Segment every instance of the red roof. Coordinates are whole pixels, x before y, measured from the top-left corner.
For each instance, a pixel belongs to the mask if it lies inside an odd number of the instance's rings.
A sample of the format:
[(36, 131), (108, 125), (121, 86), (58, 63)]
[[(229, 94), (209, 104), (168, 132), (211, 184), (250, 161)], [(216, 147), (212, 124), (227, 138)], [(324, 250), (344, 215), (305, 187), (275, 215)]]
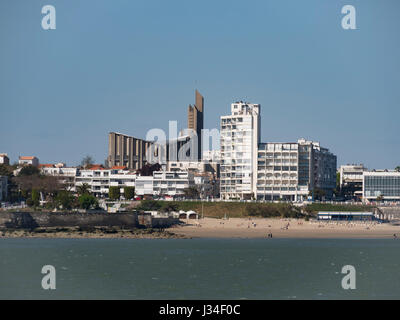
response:
[(126, 166), (114, 166), (110, 169), (119, 170), (123, 170), (127, 169)]
[(40, 168), (44, 167), (48, 168), (52, 168), (55, 166), (52, 164), (40, 164), (39, 167)]
[(32, 156), (20, 156), (19, 159), (22, 160), (32, 160), (36, 157)]
[(92, 165), (88, 168), (86, 169), (91, 170), (105, 170), (103, 166), (100, 164), (94, 164)]

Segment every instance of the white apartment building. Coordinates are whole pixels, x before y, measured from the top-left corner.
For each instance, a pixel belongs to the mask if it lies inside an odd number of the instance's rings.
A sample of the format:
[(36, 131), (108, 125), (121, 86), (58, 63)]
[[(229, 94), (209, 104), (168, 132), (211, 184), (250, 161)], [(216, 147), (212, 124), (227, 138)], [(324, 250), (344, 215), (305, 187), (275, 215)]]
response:
[(184, 195), (184, 189), (189, 188), (189, 186), (193, 185), (193, 174), (186, 171), (159, 171), (153, 173), (153, 187), (154, 195), (180, 196)]
[(187, 171), (193, 173), (211, 173), (216, 175), (219, 177), (220, 170), (220, 166), (219, 162), (210, 162), (206, 160), (201, 160), (203, 161), (168, 161), (166, 165), (166, 170), (164, 171)]
[(220, 183), (220, 192), (221, 198), (225, 200), (232, 199), (250, 199), (256, 194), (256, 183), (257, 175), (253, 174), (257, 169), (257, 147), (260, 142), (260, 112), (261, 106), (258, 104), (252, 104), (241, 102), (231, 103), (231, 115), (221, 117), (221, 128), (220, 132), (221, 138), (220, 147), (221, 161), (220, 174), (221, 178)]
[(37, 167), (39, 166), (39, 159), (37, 157), (33, 156), (20, 156), (19, 159), (19, 165), (23, 166), (26, 165), (31, 165)]
[(363, 164), (349, 164), (347, 165), (342, 165), (339, 170), (340, 178), (340, 187), (342, 194), (347, 197), (349, 196), (353, 197), (357, 197), (362, 198), (363, 173), (368, 170)]
[(363, 187), (362, 191), (363, 201), (367, 203), (373, 201), (375, 201), (379, 199), (385, 201), (391, 201), (395, 202), (400, 201), (400, 172), (384, 170), (378, 171), (363, 171)]
[(92, 169), (66, 168), (68, 167), (57, 168), (53, 165), (42, 165), (41, 172), (46, 175), (60, 177), (60, 181), (68, 186), (69, 191), (76, 192), (78, 187), (86, 184), (90, 186), (90, 192), (97, 197), (107, 197), (109, 193), (109, 187), (120, 187), (120, 192), (123, 196), (124, 191), (124, 187), (135, 187), (135, 191), (136, 195), (157, 195), (180, 196), (184, 195), (183, 190), (195, 184), (193, 174), (187, 171), (161, 171), (153, 172), (153, 176), (137, 176), (134, 172), (127, 170), (123, 167), (117, 167), (110, 169), (106, 169), (96, 166)]
[(9, 164), (9, 159), (8, 154), (4, 153), (0, 153), (0, 164), (10, 165)]
[(346, 185), (349, 184), (357, 184), (362, 185), (363, 177), (363, 172), (368, 170), (365, 168), (363, 164), (349, 164), (347, 165), (341, 165), (339, 170), (340, 174), (340, 186), (341, 188)]
[(71, 167), (70, 168), (66, 167), (57, 167), (53, 165), (39, 165), (42, 174), (50, 176), (55, 176), (60, 178), (59, 181), (66, 186), (66, 189), (70, 191), (76, 191), (75, 184), (75, 179), (79, 170), (79, 169)]
[(220, 150), (205, 150), (207, 151), (203, 151), (203, 156), (202, 160), (205, 161), (216, 163), (219, 163), (221, 159), (221, 154)]
[(136, 179), (136, 181), (135, 194), (139, 196), (152, 195), (154, 195), (153, 180), (153, 176), (138, 176)]
[(127, 170), (107, 169), (98, 169), (94, 169), (78, 170), (75, 180), (75, 188), (84, 184), (88, 184), (91, 188), (91, 193), (97, 197), (106, 197), (109, 193), (109, 188), (113, 186), (120, 187), (121, 194), (125, 193), (124, 192), (124, 187), (130, 186), (135, 187), (136, 174), (132, 173)]
[(153, 176), (141, 176), (137, 177), (136, 182), (136, 194), (142, 196), (146, 195), (169, 196), (184, 196), (184, 189), (188, 188), (194, 184), (193, 174), (186, 171), (157, 171), (153, 172)]
[(336, 185), (336, 156), (331, 153), (325, 148), (321, 148), (318, 142), (308, 141), (304, 139), (300, 139), (297, 143), (259, 143), (258, 150), (257, 186), (256, 197), (259, 200), (273, 200), (302, 201), (307, 199), (311, 191), (317, 188), (325, 191), (327, 198), (332, 197), (332, 192)]

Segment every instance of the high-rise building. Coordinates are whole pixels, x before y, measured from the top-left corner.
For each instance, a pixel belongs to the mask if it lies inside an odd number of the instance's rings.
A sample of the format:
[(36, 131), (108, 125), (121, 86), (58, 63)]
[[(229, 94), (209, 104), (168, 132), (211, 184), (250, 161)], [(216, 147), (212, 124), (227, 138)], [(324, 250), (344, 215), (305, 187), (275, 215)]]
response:
[(257, 175), (252, 174), (257, 171), (257, 148), (260, 141), (260, 104), (255, 104), (245, 103), (241, 101), (231, 104), (231, 115), (221, 117), (221, 128), (220, 133), (221, 137), (220, 148), (221, 153), (220, 176), (220, 193), (222, 199), (250, 199), (256, 194), (256, 181)]
[(197, 159), (201, 160), (202, 154), (202, 130), (204, 127), (204, 98), (196, 89), (195, 94), (195, 105), (189, 105), (188, 110), (188, 129), (194, 130), (196, 132), (198, 141), (197, 155)]
[(241, 102), (231, 104), (231, 115), (221, 117), (221, 128), (220, 133), (221, 137), (220, 150), (221, 157), (220, 172), (220, 194), (222, 200), (240, 199), (277, 200), (281, 199), (290, 201), (305, 200), (314, 192), (327, 198), (331, 198), (336, 185), (336, 169), (337, 159), (328, 149), (322, 148), (318, 142), (309, 141), (301, 139), (293, 143), (260, 143), (260, 105)]
[(323, 190), (325, 197), (330, 198), (336, 185), (336, 156), (330, 153), (328, 149), (320, 147), (319, 142), (308, 141), (304, 139), (300, 139), (297, 143), (259, 143), (258, 150), (257, 189), (256, 196), (258, 200), (278, 200), (280, 199), (290, 201), (306, 200), (312, 191)]

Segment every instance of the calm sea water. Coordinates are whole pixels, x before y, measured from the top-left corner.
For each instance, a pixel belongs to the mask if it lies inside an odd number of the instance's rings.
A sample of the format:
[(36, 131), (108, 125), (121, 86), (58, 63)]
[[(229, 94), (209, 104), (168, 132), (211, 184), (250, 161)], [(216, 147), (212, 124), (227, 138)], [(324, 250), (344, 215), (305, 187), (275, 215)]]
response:
[[(400, 240), (356, 240), (258, 239), (192, 239), (144, 240), (122, 239), (0, 239), (0, 299), (7, 299), (382, 299), (400, 299)], [(343, 265), (353, 265), (357, 270), (356, 290), (343, 290), (341, 286), (342, 277), (341, 270)], [(41, 285), (41, 270), (43, 265), (53, 265), (56, 269), (56, 290), (42, 290)]]

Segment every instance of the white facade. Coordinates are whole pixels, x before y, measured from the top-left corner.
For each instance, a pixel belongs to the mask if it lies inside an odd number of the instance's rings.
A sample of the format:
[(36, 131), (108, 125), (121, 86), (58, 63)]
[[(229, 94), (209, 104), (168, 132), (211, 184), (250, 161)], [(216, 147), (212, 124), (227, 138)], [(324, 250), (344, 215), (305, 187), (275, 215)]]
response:
[(327, 198), (332, 197), (332, 193), (336, 185), (336, 156), (330, 153), (328, 149), (320, 147), (319, 142), (308, 141), (304, 139), (300, 139), (295, 143), (259, 143), (258, 150), (257, 187), (256, 198), (259, 200), (273, 200), (302, 201), (306, 200), (312, 191), (318, 189), (324, 190)]
[(352, 183), (362, 184), (363, 180), (363, 175), (364, 171), (367, 171), (367, 168), (363, 167), (365, 166), (361, 164), (357, 165), (342, 165), (339, 170), (340, 174), (340, 185), (342, 188), (345, 184)]
[(184, 189), (188, 188), (194, 184), (193, 174), (185, 171), (157, 171), (153, 172), (153, 176), (138, 176), (136, 180), (136, 194), (142, 196), (146, 195), (159, 196), (184, 196)]
[(363, 172), (363, 201), (367, 202), (371, 201), (375, 201), (379, 199), (385, 201), (400, 201), (400, 172), (392, 171), (386, 171), (371, 171)]
[(31, 165), (36, 167), (39, 166), (39, 159), (37, 157), (31, 156), (20, 156), (19, 159), (19, 165), (23, 166), (24, 165)]
[(260, 105), (240, 102), (231, 104), (231, 115), (221, 117), (221, 141), (220, 145), (221, 161), (221, 170), (220, 193), (222, 199), (249, 199), (256, 194), (256, 181), (257, 177), (255, 173), (257, 166), (257, 147), (260, 141)]
[(184, 194), (184, 189), (189, 188), (189, 186), (193, 185), (193, 176), (191, 173), (184, 171), (159, 171), (153, 173), (153, 194), (156, 195), (181, 196), (185, 195)]
[(120, 187), (120, 193), (123, 195), (125, 187), (135, 187), (135, 191), (136, 195), (157, 195), (180, 196), (184, 195), (184, 189), (194, 185), (194, 179), (193, 174), (186, 171), (161, 171), (153, 172), (153, 176), (137, 176), (136, 174), (124, 169), (105, 169), (101, 168), (81, 170), (76, 168), (67, 168), (41, 167), (42, 174), (60, 177), (60, 181), (71, 186), (69, 190), (75, 192), (79, 186), (86, 184), (90, 186), (90, 192), (98, 197), (107, 197), (110, 187)]
[(257, 200), (276, 200), (281, 199), (294, 201), (307, 199), (309, 192), (309, 187), (307, 183), (303, 185), (299, 184), (299, 143), (263, 143), (259, 145), (258, 156), (257, 183)]
[(220, 150), (206, 150), (208, 151), (203, 151), (203, 156), (202, 160), (205, 161), (219, 163), (221, 159), (221, 154)]
[(44, 166), (40, 169), (42, 174), (50, 176), (55, 176), (60, 178), (60, 183), (64, 184), (67, 190), (72, 191), (76, 191), (75, 184), (75, 179), (79, 170), (76, 168), (61, 167), (63, 168), (58, 167)]
[(123, 194), (124, 192), (124, 187), (135, 187), (136, 174), (133, 174), (126, 170), (122, 170), (104, 169), (92, 170), (89, 169), (85, 170), (79, 170), (75, 179), (75, 187), (81, 186), (86, 183), (91, 187), (91, 191), (95, 196), (100, 197), (105, 197), (108, 195), (110, 187), (120, 187), (120, 193)]
[(4, 164), (9, 165), (9, 158), (7, 154), (5, 153), (0, 153), (0, 164)]

